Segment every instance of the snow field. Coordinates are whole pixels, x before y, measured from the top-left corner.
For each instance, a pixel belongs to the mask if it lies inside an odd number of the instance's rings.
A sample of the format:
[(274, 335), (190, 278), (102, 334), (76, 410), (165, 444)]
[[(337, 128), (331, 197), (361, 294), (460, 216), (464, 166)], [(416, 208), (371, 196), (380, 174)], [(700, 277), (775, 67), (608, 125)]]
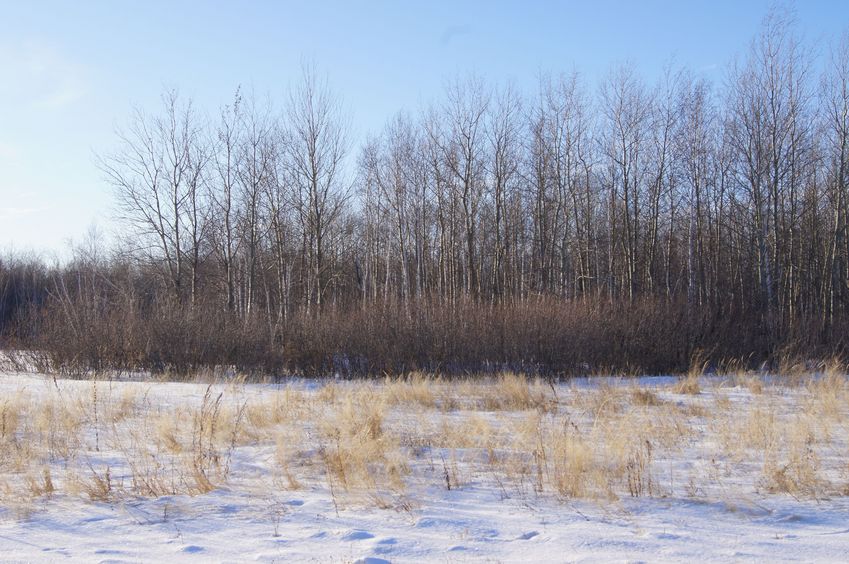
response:
[(843, 374), (830, 373), (793, 380), (767, 379), (743, 374), (697, 379), (586, 380), (554, 385), (509, 374), (487, 380), (444, 381), (417, 374), (401, 380), (351, 382), (294, 380), (283, 384), (56, 380), (39, 374), (11, 374), (0, 379), (0, 552), (10, 560), (145, 561), (155, 560), (218, 561), (509, 561), (708, 560), (749, 559), (842, 561), (849, 552), (849, 389)]

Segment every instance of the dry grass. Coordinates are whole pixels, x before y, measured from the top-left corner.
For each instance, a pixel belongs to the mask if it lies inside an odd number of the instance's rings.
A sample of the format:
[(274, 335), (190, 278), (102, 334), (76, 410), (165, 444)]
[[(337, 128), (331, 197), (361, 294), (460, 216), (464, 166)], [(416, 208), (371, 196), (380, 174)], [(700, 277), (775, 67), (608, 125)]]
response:
[(338, 488), (345, 492), (367, 492), (374, 496), (385, 490), (393, 492), (403, 492), (405, 488), (404, 478), (409, 471), (407, 459), (400, 450), (397, 439), (385, 431), (384, 423), (387, 399), (367, 389), (363, 391), (346, 393), (339, 403), (323, 414), (317, 421), (322, 438), (319, 453), (331, 491), (335, 497)]
[(406, 405), (413, 404), (422, 406), (426, 408), (432, 408), (436, 406), (440, 388), (444, 386), (440, 378), (432, 378), (420, 372), (414, 372), (404, 377), (398, 378), (386, 378), (383, 387), (385, 399), (389, 405)]
[(484, 388), (491, 393), (483, 394), (484, 410), (505, 410), (516, 411), (536, 409), (547, 409), (549, 402), (545, 386), (538, 377), (531, 382), (523, 375), (509, 372), (500, 374), (491, 388)]
[(701, 393), (701, 388), (699, 380), (699, 374), (691, 373), (680, 379), (673, 387), (673, 391), (678, 394), (697, 395)]
[(635, 387), (631, 389), (631, 400), (634, 405), (643, 406), (660, 406), (663, 402), (654, 391), (644, 388)]
[(162, 384), (67, 383), (7, 393), (0, 406), (0, 488), (3, 506), (17, 517), (31, 513), (35, 500), (65, 495), (109, 503), (131, 496), (200, 495), (222, 486), (255, 490), (325, 488), (338, 506), (348, 503), (411, 508), (410, 499), (434, 488), (494, 487), (503, 497), (613, 500), (624, 497), (669, 496), (789, 495), (800, 498), (818, 498), (849, 493), (849, 390), (843, 366), (828, 364), (817, 374), (787, 385), (764, 386), (762, 379), (750, 374), (734, 374), (733, 387), (714, 385), (694, 372), (670, 388), (648, 387), (614, 381), (583, 388), (557, 386), (509, 372), (492, 379), (449, 381), (419, 373), (382, 381), (332, 382), (316, 387), (253, 387), (242, 382), (211, 383), (173, 394)]

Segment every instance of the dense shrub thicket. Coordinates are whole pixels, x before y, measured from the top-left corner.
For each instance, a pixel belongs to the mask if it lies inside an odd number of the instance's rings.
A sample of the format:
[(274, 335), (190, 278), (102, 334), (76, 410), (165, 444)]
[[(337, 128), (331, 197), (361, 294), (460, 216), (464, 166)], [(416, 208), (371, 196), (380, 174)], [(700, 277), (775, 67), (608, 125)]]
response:
[(357, 376), (395, 374), (418, 369), (448, 375), (510, 370), (547, 375), (607, 373), (685, 373), (696, 360), (710, 367), (732, 359), (752, 369), (766, 362), (775, 365), (787, 359), (841, 357), (849, 339), (849, 319), (824, 327), (819, 319), (804, 319), (779, 331), (759, 312), (689, 307), (686, 301), (640, 300), (631, 303), (594, 300), (569, 301), (554, 297), (536, 296), (517, 302), (483, 303), (465, 299), (452, 304), (437, 301), (391, 302), (386, 304), (329, 306), (319, 315), (300, 312), (276, 322), (260, 311), (247, 318), (228, 312), (216, 302), (185, 305), (154, 295), (155, 280), (145, 282), (142, 276), (127, 285), (130, 267), (47, 268), (37, 261), (19, 261), (12, 266), (7, 260), (0, 271), (0, 309), (7, 348), (41, 350), (44, 369), (75, 373), (97, 370), (145, 370), (179, 376), (214, 368), (255, 375), (280, 376), (292, 374)]

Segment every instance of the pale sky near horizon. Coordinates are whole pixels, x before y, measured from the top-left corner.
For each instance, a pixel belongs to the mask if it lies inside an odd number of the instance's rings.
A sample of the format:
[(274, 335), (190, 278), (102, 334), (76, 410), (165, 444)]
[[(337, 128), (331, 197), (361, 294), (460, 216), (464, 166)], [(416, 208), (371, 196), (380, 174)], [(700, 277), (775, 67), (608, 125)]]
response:
[[(164, 86), (176, 86), (211, 115), (230, 98), (238, 85), (281, 100), (288, 85), (298, 77), (303, 60), (315, 64), (350, 111), (354, 148), (367, 133), (377, 132), (398, 110), (416, 111), (438, 97), (446, 79), (473, 71), (493, 83), (513, 80), (521, 90), (533, 91), (539, 72), (580, 71), (592, 89), (614, 64), (631, 61), (649, 82), (672, 60), (720, 83), (728, 63), (737, 54), (743, 54), (772, 2), (768, 0), (535, 2), (472, 2), (450, 1), (410, 2), (112, 1), (0, 1), (0, 250), (62, 252), (70, 238), (79, 240), (91, 225), (112, 229), (112, 192), (95, 165), (94, 154), (107, 152), (115, 145), (115, 128), (125, 123), (134, 105), (155, 110)], [(794, 3), (799, 32), (818, 53), (827, 52), (828, 44), (849, 28), (849, 0), (812, 0)]]

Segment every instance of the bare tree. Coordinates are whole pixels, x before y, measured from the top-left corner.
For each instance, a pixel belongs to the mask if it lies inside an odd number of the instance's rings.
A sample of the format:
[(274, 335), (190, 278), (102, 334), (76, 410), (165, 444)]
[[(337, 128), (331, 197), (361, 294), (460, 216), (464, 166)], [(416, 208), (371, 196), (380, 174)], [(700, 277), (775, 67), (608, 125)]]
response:
[(237, 187), (241, 139), (241, 116), (242, 96), (240, 90), (236, 90), (232, 103), (221, 108), (219, 124), (216, 129), (216, 143), (213, 162), (214, 166), (214, 179), (210, 184), (214, 228), (211, 232), (214, 247), (224, 273), (225, 303), (228, 311), (235, 311), (236, 297), (235, 263), (238, 250), (238, 239), (236, 235), (236, 225), (238, 213)]
[(323, 295), (328, 278), (326, 259), (326, 240), (334, 224), (339, 218), (351, 189), (344, 179), (343, 163), (348, 149), (345, 124), (339, 103), (330, 92), (326, 83), (317, 79), (314, 70), (304, 67), (301, 85), (291, 92), (287, 111), (288, 127), (287, 161), (294, 187), (294, 206), (299, 216), (303, 245), (303, 261), (305, 269), (305, 291), (307, 312), (314, 306), (317, 313), (321, 312)]
[(507, 208), (510, 194), (516, 190), (515, 184), (519, 174), (520, 159), (521, 125), (519, 121), (521, 110), (521, 101), (513, 85), (509, 85), (497, 94), (487, 124), (487, 134), (489, 145), (488, 171), (489, 175), (488, 190), (494, 212), (493, 223), (494, 235), (491, 282), (492, 294), (495, 299), (501, 299), (507, 286), (506, 267), (508, 241), (507, 234), (509, 229)]
[(202, 126), (193, 109), (191, 101), (181, 102), (177, 90), (167, 90), (162, 97), (163, 110), (161, 115), (149, 116), (137, 109), (127, 129), (118, 132), (120, 143), (117, 151), (98, 160), (100, 167), (114, 188), (122, 216), (139, 230), (140, 235), (148, 238), (154, 258), (164, 260), (174, 298), (181, 302), (185, 299), (186, 257), (190, 257), (191, 281), (191, 298), (194, 299), (201, 242), (206, 212), (202, 191), (203, 173), (208, 157), (202, 138)]
[(847, 205), (849, 205), (849, 168), (849, 31), (843, 35), (839, 45), (832, 51), (828, 70), (823, 77), (821, 87), (825, 137), (826, 141), (825, 155), (828, 172), (829, 199), (833, 210), (832, 233), (830, 238), (828, 256), (829, 272), (827, 278), (828, 285), (826, 319), (831, 320), (837, 308), (845, 310), (849, 299), (849, 238), (847, 238)]
[(676, 127), (676, 143), (684, 200), (687, 211), (687, 293), (688, 303), (702, 305), (706, 298), (707, 280), (706, 271), (708, 258), (706, 252), (707, 223), (709, 223), (710, 209), (708, 205), (709, 192), (714, 182), (712, 164), (714, 148), (716, 117), (711, 101), (709, 86), (705, 81), (686, 76), (683, 80), (678, 102), (679, 120)]
[(242, 136), (239, 151), (238, 167), (237, 171), (239, 206), (240, 213), (239, 218), (245, 272), (241, 308), (249, 316), (254, 306), (257, 281), (257, 263), (260, 255), (261, 219), (262, 198), (272, 180), (276, 158), (275, 126), (271, 117), (270, 103), (260, 107), (252, 96), (242, 115)]
[(490, 96), (481, 80), (472, 76), (466, 81), (456, 80), (448, 86), (446, 104), (444, 108), (445, 124), (443, 135), (434, 139), (451, 176), (449, 183), (452, 189), (452, 200), (459, 200), (463, 221), (465, 240), (465, 288), (475, 300), (481, 291), (480, 284), (478, 258), (478, 219), (484, 186), (485, 115), (488, 109)]
[(806, 171), (805, 159), (810, 157), (810, 133), (806, 111), (810, 95), (806, 86), (808, 71), (806, 57), (791, 31), (792, 20), (783, 12), (771, 12), (765, 20), (762, 32), (753, 43), (745, 67), (733, 69), (730, 79), (729, 129), (738, 161), (739, 182), (746, 192), (756, 231), (758, 277), (762, 299), (771, 317), (783, 305), (782, 312), (791, 312), (796, 306), (796, 287), (798, 274), (791, 261), (798, 251), (792, 232), (799, 218), (798, 197), (800, 178)]
[(609, 194), (609, 274), (611, 278), (611, 291), (615, 294), (618, 285), (614, 282), (617, 270), (617, 247), (621, 248), (624, 259), (624, 278), (626, 294), (630, 301), (634, 299), (639, 289), (639, 263), (644, 234), (646, 160), (648, 151), (647, 129), (652, 115), (652, 103), (644, 86), (629, 67), (622, 66), (614, 70), (602, 88), (601, 95), (602, 109), (605, 120), (601, 135), (605, 161), (604, 182)]

